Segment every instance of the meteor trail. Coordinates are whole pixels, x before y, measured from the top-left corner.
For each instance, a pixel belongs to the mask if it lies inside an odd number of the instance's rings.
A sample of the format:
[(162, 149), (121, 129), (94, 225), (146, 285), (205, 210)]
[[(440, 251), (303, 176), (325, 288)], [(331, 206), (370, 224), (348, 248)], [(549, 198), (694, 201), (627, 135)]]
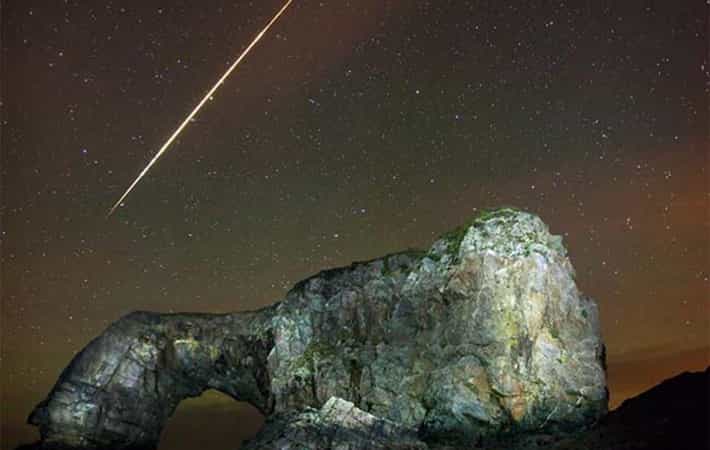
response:
[(224, 82), (229, 75), (233, 72), (243, 59), (285, 11), (292, 2), (292, 0), (287, 0), (280, 10), (274, 16), (235, 61), (204, 97), (178, 127), (173, 133), (123, 194), (109, 210), (107, 217), (111, 216), (116, 209), (168, 148), (171, 144), (191, 120)]

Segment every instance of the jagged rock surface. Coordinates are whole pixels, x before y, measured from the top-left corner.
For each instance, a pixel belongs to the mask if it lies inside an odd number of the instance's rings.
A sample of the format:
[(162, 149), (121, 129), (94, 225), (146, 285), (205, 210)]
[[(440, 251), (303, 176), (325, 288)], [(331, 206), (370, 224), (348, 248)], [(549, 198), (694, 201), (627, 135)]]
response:
[(251, 404), (266, 414), (274, 408), (269, 375), (266, 371), (266, 358), (273, 345), (273, 336), (268, 325), (268, 309), (259, 314), (252, 313), (219, 315), (205, 314), (164, 314), (137, 312), (128, 315), (113, 324), (79, 353), (62, 373), (49, 396), (34, 409), (27, 421), (38, 426), (45, 447), (151, 449), (155, 447), (165, 422), (183, 398), (198, 396), (206, 389), (215, 389)]
[[(40, 427), (42, 440), (82, 448), (154, 448), (163, 425), (180, 400), (212, 388), (254, 405), (266, 415), (280, 417), (323, 406), (332, 396), (345, 399), (364, 412), (417, 431), (425, 441), (472, 441), (496, 433), (572, 429), (595, 421), (606, 412), (607, 402), (603, 348), (595, 303), (579, 293), (574, 281), (574, 271), (559, 237), (551, 235), (539, 217), (509, 208), (485, 213), (436, 241), (427, 252), (409, 251), (320, 273), (297, 284), (280, 303), (256, 312), (215, 315), (136, 313), (123, 318), (92, 342), (67, 366), (48, 398), (34, 410), (28, 421)], [(309, 430), (321, 422), (305, 418)]]

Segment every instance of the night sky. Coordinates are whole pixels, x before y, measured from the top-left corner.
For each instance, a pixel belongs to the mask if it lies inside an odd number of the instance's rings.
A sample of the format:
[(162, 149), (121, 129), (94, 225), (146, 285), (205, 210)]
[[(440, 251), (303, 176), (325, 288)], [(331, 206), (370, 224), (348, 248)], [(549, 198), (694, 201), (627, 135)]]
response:
[[(704, 1), (480, 1), (296, 0), (111, 219), (104, 215), (169, 135), (281, 5), (277, 0), (138, 1), (8, 0), (2, 1), (2, 310), (2, 449), (37, 438), (35, 428), (23, 424), (29, 412), (47, 393), (72, 356), (113, 321), (132, 310), (225, 312), (257, 308), (281, 299), (292, 284), (318, 271), (410, 247), (425, 248), (439, 235), (487, 206), (512, 205), (539, 214), (554, 232), (564, 236), (581, 290), (598, 301), (609, 360), (609, 379), (613, 405), (677, 373), (710, 365), (710, 260), (708, 4)], [(167, 429), (161, 450), (194, 448), (196, 435), (226, 445), (255, 430), (255, 419), (242, 405), (215, 393), (182, 403)]]

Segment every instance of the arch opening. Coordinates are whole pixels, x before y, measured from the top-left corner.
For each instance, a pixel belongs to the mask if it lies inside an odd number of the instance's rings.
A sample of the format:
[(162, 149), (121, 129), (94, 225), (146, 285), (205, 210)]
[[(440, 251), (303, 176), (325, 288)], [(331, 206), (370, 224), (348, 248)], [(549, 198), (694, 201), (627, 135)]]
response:
[(180, 402), (172, 416), (168, 419), (161, 433), (158, 450), (182, 450), (231, 448), (235, 449), (240, 448), (243, 441), (252, 437), (261, 429), (264, 423), (264, 417), (258, 410), (248, 403), (237, 401), (228, 395), (213, 389), (204, 392), (198, 397), (184, 399)]

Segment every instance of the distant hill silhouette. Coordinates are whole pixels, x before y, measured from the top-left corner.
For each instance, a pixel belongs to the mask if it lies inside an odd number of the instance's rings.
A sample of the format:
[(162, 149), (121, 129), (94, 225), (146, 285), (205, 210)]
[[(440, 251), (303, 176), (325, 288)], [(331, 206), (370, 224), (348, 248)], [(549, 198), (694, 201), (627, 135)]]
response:
[[(710, 367), (704, 371), (692, 373), (687, 372), (667, 380), (638, 396), (623, 402), (621, 406), (609, 414), (602, 422), (600, 430), (613, 436), (616, 432), (622, 437), (628, 436), (634, 439), (623, 448), (668, 449), (686, 450), (710, 449)], [(613, 448), (614, 440), (610, 440), (608, 448)]]
[(616, 409), (625, 400), (635, 397), (659, 384), (664, 380), (674, 377), (682, 370), (691, 372), (702, 371), (710, 364), (710, 346), (682, 350), (674, 349), (669, 346), (643, 349), (623, 354), (608, 355), (607, 379), (610, 391), (610, 409)]

